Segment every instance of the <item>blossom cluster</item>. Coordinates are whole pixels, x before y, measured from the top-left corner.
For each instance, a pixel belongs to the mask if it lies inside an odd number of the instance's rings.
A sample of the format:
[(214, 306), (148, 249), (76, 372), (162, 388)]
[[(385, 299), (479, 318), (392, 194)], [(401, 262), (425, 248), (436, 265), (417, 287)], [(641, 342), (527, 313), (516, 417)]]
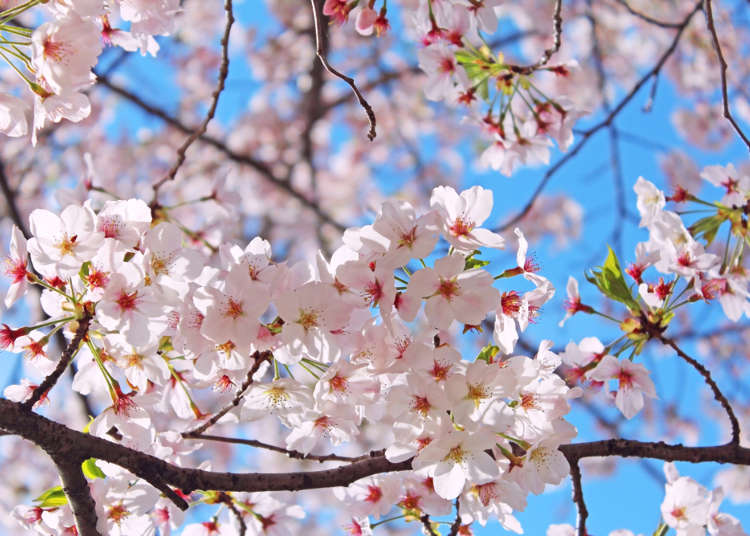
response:
[[(417, 52), (420, 67), (427, 77), (424, 86), (425, 95), (429, 100), (442, 101), (464, 108), (470, 122), (478, 127), (486, 146), (480, 158), (480, 164), (510, 175), (521, 165), (547, 164), (553, 139), (564, 152), (573, 141), (572, 127), (585, 112), (565, 96), (550, 98), (534, 82), (534, 72), (547, 71), (564, 78), (576, 66), (575, 62), (547, 66), (545, 62), (524, 67), (505, 60), (503, 53), (494, 53), (487, 40), (497, 30), (502, 8), (500, 0), (484, 0), (473, 2), (441, 0), (420, 0), (416, 8), (409, 9), (404, 18), (409, 30), (422, 46)], [(375, 27), (379, 36), (384, 25), (385, 5), (377, 18), (372, 7), (356, 7), (358, 3), (341, 0), (327, 0), (324, 11), (341, 24), (352, 14), (358, 32), (369, 36)]]
[[(0, 13), (0, 34), (12, 35), (13, 40), (3, 39), (0, 43), (0, 55), (22, 78), (33, 95), (33, 119), (29, 128), (30, 105), (26, 98), (0, 91), (0, 133), (13, 137), (26, 136), (31, 130), (32, 142), (36, 145), (37, 135), (49, 122), (56, 123), (64, 119), (77, 122), (89, 116), (91, 108), (86, 91), (97, 79), (92, 71), (104, 46), (117, 46), (126, 51), (139, 51), (143, 54), (155, 55), (160, 47), (153, 36), (168, 34), (173, 31), (175, 17), (180, 7), (180, 0), (161, 0), (157, 2), (146, 0), (77, 0), (26, 1), (15, 0), (2, 3), (8, 8)], [(13, 21), (37, 5), (44, 5), (44, 15), (48, 20), (32, 30)], [(128, 25), (129, 30), (121, 29), (121, 25)]]
[[(150, 208), (141, 200), (109, 201), (96, 213), (88, 204), (67, 206), (59, 215), (40, 208), (31, 213), (29, 242), (15, 228), (7, 271), (13, 282), (5, 300), (8, 306), (25, 294), (31, 284), (42, 286), (42, 307), (50, 319), (35, 326), (0, 329), (2, 346), (23, 354), (45, 375), (55, 364), (46, 353), (50, 335), (61, 329), (70, 337), (87, 317), (92, 322), (75, 358), (78, 368), (72, 388), (82, 394), (106, 394), (112, 403), (90, 423), (89, 432), (179, 463), (199, 444), (179, 439), (179, 433), (200, 425), (210, 414), (199, 408), (197, 392), (213, 387), (213, 405), (224, 405), (255, 370), (241, 403), (220, 422), (248, 423), (272, 415), (287, 428), (285, 448), (303, 454), (325, 452), (335, 445), (360, 440), (366, 425), (392, 430), (384, 455), (392, 462), (412, 460), (413, 472), (405, 477), (377, 476), (356, 483), (338, 493), (361, 524), (396, 507), (412, 516), (448, 514), (458, 496), (463, 524), (497, 518), (506, 528), (521, 531), (511, 512), (524, 508), (527, 493), (542, 493), (546, 484), (559, 484), (570, 469), (558, 446), (576, 436), (575, 428), (563, 419), (579, 389), (570, 389), (555, 372), (561, 362), (545, 340), (534, 359), (513, 353), (518, 329), (525, 329), (555, 292), (527, 254), (527, 243), (518, 229), (517, 265), (493, 277), (479, 256), (484, 248), (503, 248), (503, 238), (481, 226), (492, 210), (492, 193), (478, 186), (459, 193), (446, 186), (433, 190), (430, 210), (420, 215), (408, 202), (385, 201), (373, 224), (345, 231), (343, 245), (330, 256), (291, 264), (273, 261), (270, 243), (255, 237), (246, 247), (224, 244), (213, 257), (189, 242), (175, 223), (153, 220)], [(130, 476), (115, 466), (103, 465), (92, 488), (103, 533), (132, 534), (154, 524), (162, 529), (175, 520), (154, 499), (146, 484), (126, 485)], [(45, 510), (43, 501), (30, 515), (24, 506), (17, 516), (37, 532), (61, 531), (71, 518), (65, 506)], [(468, 360), (461, 341), (451, 342), (455, 328), (479, 332), (494, 315), (494, 341)], [(279, 524), (298, 515), (281, 501), (269, 512), (257, 510), (254, 502), (239, 494), (231, 498), (257, 521), (273, 516)], [(494, 282), (520, 275), (536, 288), (523, 294), (509, 288), (500, 293)], [(37, 386), (28, 381), (4, 390), (7, 398), (23, 402)], [(179, 418), (184, 428), (159, 429), (160, 414)]]

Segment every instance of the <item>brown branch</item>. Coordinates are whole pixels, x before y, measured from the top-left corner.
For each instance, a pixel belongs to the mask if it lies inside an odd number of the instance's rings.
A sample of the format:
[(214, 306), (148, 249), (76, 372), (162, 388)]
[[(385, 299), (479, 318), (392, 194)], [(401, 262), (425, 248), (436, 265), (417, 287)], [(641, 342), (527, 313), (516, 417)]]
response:
[(704, 447), (690, 447), (679, 444), (672, 445), (661, 442), (644, 442), (619, 438), (606, 440), (561, 445), (559, 449), (566, 457), (571, 465), (575, 461), (585, 458), (615, 456), (657, 459), (665, 461), (683, 461), (693, 463), (714, 462), (741, 465), (750, 465), (750, 449), (729, 443), (721, 445)]
[(583, 495), (581, 474), (578, 459), (570, 463), (572, 486), (572, 499), (576, 506), (578, 511), (577, 522), (577, 536), (587, 536), (586, 523), (588, 516), (588, 512)]
[[(302, 193), (291, 186), (289, 182), (278, 178), (266, 163), (246, 155), (238, 153), (229, 148), (226, 143), (204, 133), (198, 139), (220, 151), (232, 161), (239, 164), (247, 166), (255, 171), (266, 181), (282, 190), (299, 202), (306, 208), (310, 210), (323, 222), (332, 226), (341, 232), (345, 231), (345, 226), (335, 220), (315, 203), (310, 200)], [(137, 106), (147, 113), (160, 119), (169, 125), (186, 134), (192, 133), (195, 129), (184, 124), (159, 107), (149, 103), (129, 90), (114, 83), (104, 75), (96, 73), (98, 84), (103, 86)]]
[[(347, 485), (362, 478), (380, 473), (411, 470), (411, 460), (393, 464), (384, 457), (378, 457), (327, 470), (304, 472), (280, 473), (224, 473), (177, 467), (164, 460), (104, 439), (79, 432), (34, 413), (26, 411), (17, 403), (0, 398), (0, 429), (24, 437), (42, 448), (56, 459), (81, 460), (91, 457), (114, 463), (147, 481), (160, 480), (188, 492), (198, 489), (229, 491), (268, 491), (313, 489)], [(618, 456), (648, 458), (672, 461), (731, 463), (741, 465), (750, 465), (750, 449), (733, 444), (704, 447), (693, 447), (620, 439), (563, 445), (559, 448), (571, 465), (586, 457)]]
[(562, 0), (556, 0), (553, 15), (553, 46), (545, 50), (539, 61), (533, 66), (533, 71), (547, 64), (553, 55), (557, 53), (561, 46), (562, 24), (562, 18), (561, 14), (562, 6)]
[(588, 141), (595, 133), (611, 124), (615, 118), (637, 93), (650, 79), (658, 74), (666, 61), (672, 55), (678, 44), (685, 29), (694, 16), (700, 9), (703, 0), (699, 0), (680, 25), (673, 41), (654, 66), (645, 74), (641, 78), (602, 121), (581, 133), (581, 138), (574, 147), (552, 166), (547, 171), (527, 202), (517, 214), (493, 230), (497, 232), (503, 232), (514, 226), (527, 215), (551, 178), (586, 145)]
[(222, 494), (222, 501), (232, 513), (236, 518), (240, 526), (239, 529), (239, 536), (245, 536), (247, 531), (247, 526), (242, 513), (237, 507), (234, 503), (233, 499), (227, 494)]
[(739, 445), (740, 439), (740, 427), (739, 422), (729, 402), (713, 379), (709, 370), (703, 365), (680, 349), (673, 340), (664, 336), (659, 333), (652, 333), (651, 335), (657, 338), (659, 341), (675, 350), (679, 357), (680, 357), (698, 371), (704, 379), (706, 383), (710, 388), (715, 398), (724, 409), (730, 421), (732, 433), (731, 445)]
[(70, 459), (60, 456), (52, 456), (62, 481), (63, 489), (74, 515), (78, 536), (103, 536), (97, 529), (97, 514), (95, 508), (95, 503), (91, 495), (88, 483), (81, 469), (82, 459)]
[(182, 434), (184, 438), (205, 440), (245, 445), (281, 453), (293, 459), (318, 461), (322, 463), (332, 461), (348, 462), (351, 463), (375, 457), (380, 457), (384, 455), (384, 450), (372, 451), (367, 454), (355, 457), (342, 456), (334, 454), (319, 455), (307, 454), (295, 450), (291, 450), (274, 445), (251, 439), (228, 437), (204, 434), (195, 432), (195, 433)]
[(253, 382), (253, 376), (258, 370), (261, 364), (274, 356), (269, 350), (262, 352), (256, 351), (253, 355), (254, 361), (246, 376), (246, 379), (237, 391), (234, 398), (230, 403), (215, 414), (206, 422), (192, 430), (182, 433), (182, 438), (193, 438), (197, 437), (210, 427), (217, 423), (220, 419), (230, 411), (239, 405), (243, 398), (246, 391)]
[[(3, 162), (0, 160), (0, 186), (6, 201), (6, 205), (12, 221), (19, 229), (25, 238), (29, 238), (30, 234), (20, 214), (16, 200), (16, 194), (10, 186)], [(95, 415), (87, 396), (77, 392), (75, 393), (82, 406), (86, 417)], [(61, 331), (57, 331), (54, 336), (55, 342), (61, 350), (66, 346), (64, 337)], [(74, 363), (70, 368), (71, 380), (74, 376), (76, 371)], [(41, 294), (41, 290), (37, 285), (34, 288)], [(41, 278), (39, 274), (35, 274)]]
[(424, 514), (419, 518), (424, 528), (424, 533), (428, 536), (440, 536), (440, 535), (433, 526), (430, 520), (430, 516), (428, 514)]
[(376, 136), (376, 118), (373, 109), (363, 96), (355, 83), (354, 79), (340, 72), (330, 65), (324, 53), (321, 36), (324, 31), (324, 23), (322, 14), (320, 12), (320, 7), (317, 0), (310, 0), (312, 11), (314, 24), (316, 44), (316, 54), (320, 61), (328, 72), (334, 76), (338, 77), (349, 85), (356, 96), (359, 103), (365, 111), (368, 117), (370, 128), (367, 135), (369, 140), (373, 141)]
[(162, 185), (169, 181), (174, 180), (176, 174), (186, 159), (186, 153), (188, 149), (200, 136), (206, 132), (208, 124), (214, 117), (220, 96), (224, 89), (229, 70), (229, 41), (231, 30), (234, 20), (232, 0), (225, 0), (224, 8), (226, 15), (226, 25), (221, 41), (221, 46), (222, 52), (217, 83), (212, 95), (211, 103), (205, 117), (199, 126), (184, 142), (177, 150), (177, 159), (165, 176), (153, 185), (154, 196), (152, 204), (156, 206), (157, 200), (158, 192)]
[(85, 310), (83, 317), (77, 321), (79, 322), (73, 338), (64, 350), (57, 365), (53, 371), (44, 379), (40, 385), (36, 387), (29, 398), (21, 404), (22, 408), (27, 411), (31, 410), (36, 403), (54, 386), (69, 365), (80, 345), (87, 333), (91, 319), (91, 314)]
[(704, 0), (704, 11), (708, 28), (711, 34), (714, 48), (720, 64), (721, 86), (721, 90), (723, 102), (723, 116), (730, 122), (737, 133), (750, 150), (750, 140), (743, 132), (731, 113), (729, 103), (727, 75), (728, 65), (722, 51), (714, 20), (711, 0)]
[(664, 28), (669, 28), (676, 29), (680, 27), (680, 23), (667, 22), (656, 19), (636, 10), (625, 0), (616, 0), (616, 2), (624, 7), (628, 12), (650, 24), (658, 26)]
[(0, 187), (6, 201), (6, 206), (12, 221), (21, 231), (24, 236), (28, 238), (29, 234), (25, 224), (20, 214), (16, 201), (16, 192), (14, 192), (10, 186), (7, 174), (6, 175), (4, 164), (0, 161)]
[(0, 398), (0, 428), (15, 435), (19, 435), (31, 441), (55, 456), (73, 459), (97, 458), (115, 464), (149, 482), (165, 482), (188, 493), (198, 489), (205, 490), (240, 491), (248, 492), (314, 489), (344, 486), (367, 476), (389, 472), (411, 470), (411, 459), (398, 463), (392, 463), (383, 456), (367, 459), (336, 468), (315, 471), (282, 473), (238, 473), (216, 472), (175, 466), (162, 459), (89, 434), (79, 432), (34, 413), (23, 410), (20, 404)]
[(455, 498), (454, 506), (456, 511), (456, 515), (452, 524), (450, 528), (448, 536), (458, 536), (459, 531), (461, 527), (461, 519), (459, 511), (460, 509), (460, 504), (459, 497)]

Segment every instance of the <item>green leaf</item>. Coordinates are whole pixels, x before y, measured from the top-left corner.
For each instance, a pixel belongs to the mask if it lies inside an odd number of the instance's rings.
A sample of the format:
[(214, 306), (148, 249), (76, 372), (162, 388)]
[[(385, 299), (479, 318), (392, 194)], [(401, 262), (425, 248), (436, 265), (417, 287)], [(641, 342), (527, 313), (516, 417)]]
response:
[(86, 280), (90, 272), (91, 261), (86, 261), (88, 262), (83, 263), (79, 272), (79, 275), (82, 280)]
[(724, 219), (716, 215), (705, 217), (699, 220), (689, 227), (690, 233), (696, 238), (702, 237), (706, 242), (706, 245), (710, 245), (714, 239)]
[(102, 478), (106, 478), (106, 476), (100, 468), (95, 464), (96, 460), (93, 458), (89, 458), (82, 463), (82, 470), (85, 476), (90, 479)]
[(82, 432), (86, 434), (88, 434), (90, 429), (90, 427), (94, 420), (94, 417), (89, 415), (89, 420), (85, 427), (83, 428)]
[(67, 498), (61, 486), (57, 486), (47, 490), (34, 500), (34, 501), (39, 503), (39, 507), (43, 508), (52, 507), (58, 507), (67, 504)]
[(470, 52), (464, 50), (460, 50), (455, 53), (455, 57), (457, 62), (462, 65), (470, 63), (474, 63), (478, 60), (477, 56)]
[(485, 78), (478, 86), (478, 91), (480, 96), (485, 102), (489, 102), (489, 79)]
[(474, 268), (480, 268), (488, 265), (491, 261), (487, 261), (476, 258), (477, 255), (481, 254), (481, 250), (474, 250), (471, 254), (466, 257), (465, 262), (465, 266), (464, 270), (468, 270)]
[(481, 360), (487, 362), (488, 364), (492, 362), (495, 355), (497, 355), (500, 349), (494, 345), (488, 344), (480, 351), (475, 360)]
[(585, 274), (586, 279), (593, 284), (606, 296), (625, 305), (632, 311), (638, 311), (640, 308), (637, 302), (632, 295), (630, 289), (625, 280), (617, 257), (611, 247), (608, 247), (608, 255), (603, 265), (597, 269), (591, 270), (591, 275)]

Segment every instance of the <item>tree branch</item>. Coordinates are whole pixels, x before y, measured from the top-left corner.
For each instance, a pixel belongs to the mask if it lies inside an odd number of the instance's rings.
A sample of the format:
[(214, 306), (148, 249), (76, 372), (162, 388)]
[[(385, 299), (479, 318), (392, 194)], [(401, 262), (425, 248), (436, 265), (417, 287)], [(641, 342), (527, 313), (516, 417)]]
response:
[(246, 379), (237, 391), (234, 398), (230, 403), (215, 414), (206, 422), (192, 430), (182, 433), (182, 438), (194, 438), (199, 437), (206, 430), (215, 424), (225, 415), (230, 411), (239, 405), (244, 396), (245, 392), (253, 382), (253, 377), (263, 362), (269, 360), (273, 355), (269, 350), (262, 352), (256, 351), (253, 355), (254, 361), (246, 376)]
[(372, 141), (376, 138), (376, 118), (373, 109), (363, 96), (355, 83), (354, 79), (340, 72), (330, 65), (323, 50), (321, 35), (324, 31), (322, 14), (319, 11), (319, 5), (317, 0), (310, 0), (312, 11), (314, 24), (316, 44), (316, 54), (319, 59), (327, 71), (334, 76), (338, 77), (349, 85), (356, 96), (359, 103), (365, 111), (368, 117), (370, 128), (367, 135), (369, 140)]
[(214, 117), (220, 96), (224, 89), (229, 70), (229, 40), (232, 26), (235, 20), (234, 18), (232, 0), (225, 0), (224, 8), (226, 15), (226, 23), (224, 33), (221, 40), (221, 46), (222, 52), (217, 83), (212, 95), (211, 103), (204, 119), (199, 126), (184, 142), (177, 150), (177, 159), (165, 176), (153, 185), (154, 198), (151, 204), (156, 205), (157, 201), (158, 192), (162, 185), (168, 181), (172, 181), (185, 160), (187, 150), (200, 136), (206, 132), (208, 124)]
[(673, 41), (654, 66), (641, 78), (612, 110), (605, 119), (581, 133), (581, 138), (571, 150), (546, 171), (541, 181), (519, 213), (514, 216), (494, 229), (495, 232), (503, 232), (514, 226), (527, 215), (551, 178), (586, 145), (589, 139), (601, 129), (611, 124), (615, 118), (637, 93), (650, 79), (658, 74), (666, 61), (672, 55), (678, 44), (685, 29), (696, 13), (700, 10), (703, 0), (700, 0), (686, 17), (680, 25)]
[(21, 406), (24, 410), (29, 411), (56, 383), (69, 365), (80, 345), (87, 333), (91, 319), (91, 314), (85, 310), (83, 317), (79, 320), (79, 324), (76, 330), (73, 338), (64, 350), (56, 367), (31, 394), (30, 398), (23, 402)]
[[(220, 151), (232, 161), (246, 166), (257, 172), (260, 177), (282, 190), (298, 201), (306, 208), (311, 210), (321, 221), (330, 225), (342, 232), (346, 229), (344, 225), (336, 221), (302, 193), (291, 186), (290, 183), (275, 176), (270, 167), (264, 162), (246, 155), (239, 154), (231, 149), (222, 141), (203, 133), (198, 139)], [(159, 118), (169, 125), (187, 134), (192, 133), (195, 129), (187, 126), (157, 106), (149, 103), (127, 89), (116, 84), (103, 75), (96, 73), (98, 83), (137, 106), (149, 114)]]
[(708, 369), (703, 365), (680, 349), (673, 340), (658, 333), (651, 335), (656, 337), (659, 341), (675, 350), (679, 357), (680, 357), (698, 371), (704, 379), (706, 383), (710, 388), (715, 398), (724, 409), (729, 419), (731, 425), (732, 437), (730, 445), (739, 445), (740, 439), (740, 427), (739, 422), (729, 402), (713, 379)]
[(628, 12), (650, 24), (658, 26), (664, 28), (670, 28), (675, 29), (679, 28), (681, 23), (675, 23), (662, 21), (649, 16), (632, 8), (626, 0), (616, 0), (616, 2), (625, 8)]
[(722, 51), (714, 20), (711, 0), (704, 0), (704, 11), (708, 28), (711, 34), (714, 48), (720, 64), (721, 88), (723, 103), (723, 116), (730, 122), (737, 133), (750, 150), (750, 140), (743, 132), (731, 113), (729, 104), (727, 74), (728, 65)]
[(180, 489), (187, 493), (197, 490), (243, 491), (248, 492), (314, 489), (344, 486), (367, 476), (389, 472), (411, 470), (411, 460), (393, 464), (383, 456), (367, 459), (336, 468), (316, 471), (283, 473), (237, 473), (215, 472), (175, 466), (162, 459), (89, 434), (79, 432), (34, 413), (26, 411), (17, 403), (0, 398), (0, 428), (31, 441), (52, 455), (68, 459), (81, 459), (96, 458), (116, 464), (148, 482), (163, 482)]
[(52, 456), (62, 481), (64, 491), (73, 512), (78, 536), (103, 536), (97, 529), (97, 515), (94, 501), (91, 495), (88, 483), (81, 469), (82, 459), (70, 459), (60, 456)]
[(342, 456), (334, 454), (319, 455), (307, 454), (294, 450), (290, 450), (285, 448), (251, 439), (228, 437), (204, 434), (200, 433), (189, 433), (182, 436), (189, 439), (197, 439), (245, 445), (281, 453), (293, 459), (318, 461), (322, 463), (331, 461), (348, 462), (355, 462), (384, 455), (384, 450), (372, 451), (367, 454), (355, 457)]
[(576, 506), (578, 511), (577, 522), (577, 532), (578, 536), (587, 536), (586, 523), (588, 516), (588, 511), (584, 500), (582, 488), (582, 479), (578, 459), (570, 463), (572, 484), (572, 499)]

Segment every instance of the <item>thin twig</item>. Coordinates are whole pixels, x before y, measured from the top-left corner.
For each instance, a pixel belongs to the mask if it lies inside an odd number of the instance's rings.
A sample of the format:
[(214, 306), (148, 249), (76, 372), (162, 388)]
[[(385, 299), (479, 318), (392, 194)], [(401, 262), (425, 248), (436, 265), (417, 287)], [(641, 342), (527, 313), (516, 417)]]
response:
[(177, 160), (164, 177), (153, 185), (154, 197), (153, 204), (157, 202), (158, 191), (164, 183), (174, 180), (177, 172), (184, 162), (186, 157), (186, 153), (188, 149), (200, 136), (206, 132), (208, 124), (214, 117), (220, 96), (224, 89), (229, 70), (229, 40), (232, 26), (234, 22), (234, 18), (232, 0), (225, 0), (224, 8), (226, 13), (226, 25), (221, 41), (222, 52), (218, 78), (216, 86), (212, 94), (212, 99), (207, 113), (200, 125), (184, 142), (177, 150)]
[(384, 455), (384, 450), (372, 451), (367, 454), (355, 457), (344, 456), (333, 454), (320, 455), (306, 454), (299, 451), (288, 449), (256, 440), (251, 439), (228, 437), (192, 432), (188, 434), (183, 434), (183, 437), (191, 439), (205, 440), (245, 445), (281, 453), (293, 459), (318, 461), (322, 463), (332, 461), (348, 462), (351, 463), (376, 457), (380, 457)]
[[(336, 221), (302, 193), (294, 188), (290, 183), (277, 177), (266, 163), (246, 155), (241, 154), (229, 148), (225, 142), (204, 133), (198, 139), (218, 150), (234, 162), (247, 166), (257, 172), (261, 178), (283, 191), (309, 209), (323, 222), (332, 226), (342, 233), (346, 226)], [(195, 129), (186, 125), (156, 105), (147, 102), (139, 96), (125, 88), (116, 84), (102, 74), (96, 73), (98, 85), (103, 86), (137, 106), (147, 113), (160, 119), (169, 125), (187, 134), (192, 133)]]
[(448, 536), (457, 536), (461, 527), (460, 504), (459, 497), (455, 498), (454, 506), (456, 511), (456, 515), (454, 521), (450, 527), (450, 530)]
[(527, 215), (551, 178), (586, 145), (589, 139), (600, 130), (609, 125), (622, 110), (634, 97), (640, 89), (650, 79), (658, 74), (666, 61), (673, 53), (676, 48), (685, 29), (693, 17), (700, 9), (703, 0), (699, 0), (680, 26), (671, 44), (652, 68), (645, 74), (641, 78), (612, 110), (605, 119), (581, 133), (581, 138), (574, 147), (552, 166), (547, 171), (527, 202), (517, 214), (493, 230), (497, 232), (502, 232), (514, 226)]
[(561, 46), (562, 24), (562, 18), (561, 14), (562, 8), (562, 0), (556, 0), (553, 15), (553, 46), (545, 50), (539, 61), (534, 65), (534, 69), (537, 69), (547, 64), (553, 55), (557, 53)]
[(56, 383), (68, 366), (87, 333), (91, 319), (90, 313), (86, 311), (80, 320), (73, 338), (63, 352), (57, 365), (53, 371), (43, 380), (41, 384), (34, 389), (29, 399), (23, 402), (21, 406), (24, 410), (29, 411)]
[(723, 103), (723, 116), (730, 122), (737, 133), (750, 150), (750, 140), (743, 132), (731, 113), (729, 103), (727, 75), (728, 65), (724, 56), (716, 29), (713, 14), (711, 0), (704, 0), (704, 11), (708, 28), (711, 34), (714, 48), (720, 64), (721, 88)]
[(633, 15), (651, 24), (664, 28), (671, 28), (675, 29), (680, 27), (680, 23), (675, 23), (662, 21), (654, 18), (650, 16), (638, 11), (631, 7), (626, 0), (616, 0), (619, 4), (626, 8), (627, 11)]
[(586, 521), (588, 517), (588, 511), (584, 499), (583, 494), (580, 468), (577, 460), (570, 463), (572, 484), (572, 501), (576, 504), (578, 512), (577, 519), (577, 536), (587, 536), (586, 525)]
[(316, 54), (319, 59), (327, 71), (334, 76), (338, 77), (349, 85), (356, 96), (359, 103), (365, 111), (368, 117), (370, 129), (367, 135), (369, 140), (372, 141), (376, 138), (376, 118), (373, 109), (363, 96), (355, 83), (354, 79), (340, 72), (330, 65), (323, 50), (321, 35), (323, 34), (324, 30), (322, 14), (319, 11), (319, 6), (317, 0), (310, 0), (312, 11), (314, 24), (316, 44)]
[(258, 370), (260, 366), (263, 362), (272, 358), (272, 353), (269, 351), (260, 352), (256, 351), (253, 355), (254, 362), (248, 372), (245, 380), (236, 393), (232, 401), (226, 406), (216, 413), (206, 422), (192, 430), (182, 433), (182, 438), (193, 438), (197, 437), (210, 427), (217, 423), (220, 419), (230, 411), (239, 405), (243, 398), (246, 391), (253, 382), (253, 376)]
[(233, 499), (227, 494), (222, 494), (227, 498), (222, 500), (222, 501), (233, 514), (237, 520), (239, 524), (239, 536), (245, 536), (247, 531), (247, 526), (242, 513), (239, 510), (234, 503)]
[(430, 516), (428, 514), (424, 514), (420, 517), (420, 521), (424, 527), (425, 533), (429, 536), (440, 536), (440, 535), (433, 526), (430, 520)]
[(698, 371), (712, 391), (714, 397), (724, 409), (730, 421), (732, 433), (731, 445), (739, 446), (740, 437), (740, 424), (729, 402), (713, 379), (709, 370), (703, 365), (680, 349), (673, 340), (657, 333), (656, 336), (660, 342), (673, 348), (680, 357)]

